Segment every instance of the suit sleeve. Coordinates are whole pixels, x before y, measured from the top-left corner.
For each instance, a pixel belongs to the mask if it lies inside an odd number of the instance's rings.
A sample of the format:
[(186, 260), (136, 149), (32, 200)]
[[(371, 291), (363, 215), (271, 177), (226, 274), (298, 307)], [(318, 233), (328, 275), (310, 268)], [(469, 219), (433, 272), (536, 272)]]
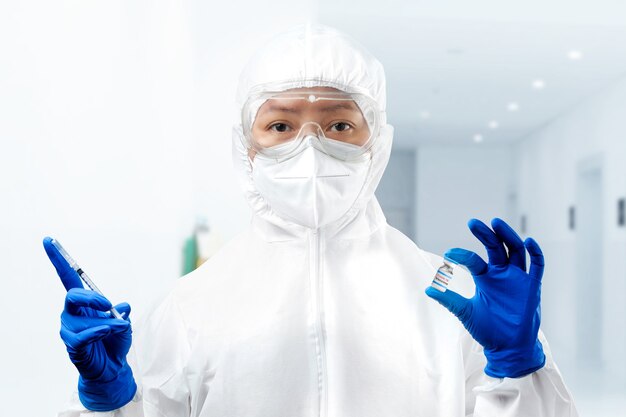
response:
[(491, 378), (483, 372), (486, 362), (482, 348), (467, 332), (463, 332), (463, 339), (461, 343), (464, 353), (464, 360), (466, 380), (466, 416), (483, 417), (579, 417), (571, 395), (564, 382), (560, 372), (554, 361), (546, 338), (540, 330), (539, 338), (543, 346), (546, 357), (546, 365), (535, 372), (520, 378)]

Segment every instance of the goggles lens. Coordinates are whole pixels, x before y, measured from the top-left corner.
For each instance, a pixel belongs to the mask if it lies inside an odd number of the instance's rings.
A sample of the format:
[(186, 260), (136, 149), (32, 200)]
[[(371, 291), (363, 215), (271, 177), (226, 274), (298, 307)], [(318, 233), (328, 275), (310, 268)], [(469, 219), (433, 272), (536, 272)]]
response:
[(249, 146), (262, 155), (274, 158), (288, 157), (303, 149), (302, 144), (304, 138), (313, 136), (318, 139), (317, 145), (325, 152), (334, 157), (346, 160), (360, 157), (371, 147), (374, 139), (378, 136), (379, 122), (377, 106), (374, 100), (362, 94), (351, 94), (328, 88), (319, 89), (301, 89), (278, 92), (268, 92), (250, 97), (243, 109), (243, 121), (244, 133)]

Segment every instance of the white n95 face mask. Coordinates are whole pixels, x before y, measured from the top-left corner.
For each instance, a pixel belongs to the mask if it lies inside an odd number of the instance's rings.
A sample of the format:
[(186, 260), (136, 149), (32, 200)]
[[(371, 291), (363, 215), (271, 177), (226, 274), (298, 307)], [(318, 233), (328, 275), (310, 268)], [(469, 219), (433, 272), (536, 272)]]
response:
[[(304, 149), (289, 159), (280, 161), (257, 154), (252, 162), (252, 176), (258, 191), (275, 213), (284, 218), (300, 225), (315, 229), (322, 227), (340, 218), (349, 211), (357, 199), (366, 181), (371, 164), (371, 158), (369, 152), (357, 161), (341, 161), (325, 153), (315, 145), (320, 140), (316, 137), (310, 137), (305, 140)], [(354, 147), (354, 145), (332, 140), (331, 146), (342, 147)]]

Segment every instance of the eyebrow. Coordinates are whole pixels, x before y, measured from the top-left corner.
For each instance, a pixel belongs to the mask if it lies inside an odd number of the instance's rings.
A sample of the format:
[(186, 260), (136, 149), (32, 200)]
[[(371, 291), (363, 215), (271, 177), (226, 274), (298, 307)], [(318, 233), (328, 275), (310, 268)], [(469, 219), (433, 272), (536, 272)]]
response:
[(346, 103), (338, 103), (331, 106), (324, 107), (320, 109), (320, 111), (325, 112), (329, 112), (334, 111), (340, 109), (345, 109), (353, 111), (358, 111), (358, 109), (355, 105), (351, 105)]
[(298, 113), (302, 112), (300, 110), (296, 108), (283, 106), (279, 105), (271, 105), (266, 109), (265, 108), (264, 113), (267, 112), (275, 112), (275, 111), (291, 113)]

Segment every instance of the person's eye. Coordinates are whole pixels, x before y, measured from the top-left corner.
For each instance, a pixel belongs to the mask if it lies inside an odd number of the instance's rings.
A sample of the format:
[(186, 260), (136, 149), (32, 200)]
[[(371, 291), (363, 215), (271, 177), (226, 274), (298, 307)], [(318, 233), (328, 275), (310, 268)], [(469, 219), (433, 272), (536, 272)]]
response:
[(284, 133), (290, 131), (291, 129), (287, 124), (283, 123), (275, 123), (269, 126), (269, 130), (271, 130), (278, 133)]
[(344, 132), (352, 128), (353, 127), (349, 124), (345, 122), (340, 122), (336, 123), (331, 126), (331, 130), (339, 132)]

